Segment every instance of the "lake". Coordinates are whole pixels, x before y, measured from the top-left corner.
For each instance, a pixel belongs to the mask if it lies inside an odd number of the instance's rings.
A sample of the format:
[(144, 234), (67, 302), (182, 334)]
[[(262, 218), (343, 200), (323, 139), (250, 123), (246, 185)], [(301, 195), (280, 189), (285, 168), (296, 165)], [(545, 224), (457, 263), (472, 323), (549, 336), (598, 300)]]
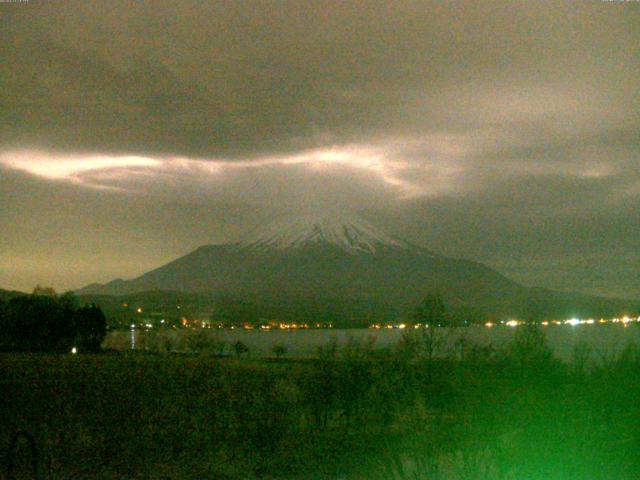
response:
[[(133, 348), (155, 350), (160, 343), (160, 338), (171, 345), (170, 350), (189, 351), (189, 336), (200, 335), (207, 340), (231, 344), (239, 340), (249, 347), (251, 356), (262, 356), (271, 355), (270, 349), (275, 345), (284, 345), (287, 349), (287, 356), (304, 357), (314, 356), (318, 348), (335, 339), (339, 346), (346, 344), (350, 339), (357, 341), (373, 341), (376, 348), (384, 348), (396, 344), (405, 330), (395, 329), (339, 329), (279, 330), (239, 329), (165, 330), (161, 332), (134, 330), (130, 332), (120, 331), (109, 333), (105, 342), (104, 347), (124, 350)], [(541, 327), (546, 336), (548, 344), (554, 354), (561, 359), (567, 361), (572, 359), (576, 348), (589, 352), (589, 356), (595, 360), (611, 358), (620, 354), (630, 344), (640, 344), (640, 324), (632, 323), (627, 325), (620, 324), (568, 325), (551, 325)], [(511, 327), (499, 325), (490, 328), (485, 326), (472, 326), (460, 328), (441, 328), (437, 331), (443, 345), (442, 352), (449, 351), (461, 339), (483, 346), (492, 345), (499, 348), (511, 341), (519, 327)], [(228, 344), (225, 352), (231, 352)]]

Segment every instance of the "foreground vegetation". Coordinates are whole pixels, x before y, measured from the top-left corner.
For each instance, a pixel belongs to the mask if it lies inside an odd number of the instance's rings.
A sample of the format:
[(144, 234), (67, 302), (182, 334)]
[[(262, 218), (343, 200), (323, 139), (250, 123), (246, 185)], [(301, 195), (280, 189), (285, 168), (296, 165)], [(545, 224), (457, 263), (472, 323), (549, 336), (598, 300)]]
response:
[(107, 320), (100, 308), (95, 305), (82, 305), (73, 294), (56, 295), (52, 288), (36, 287), (33, 295), (18, 295), (5, 302), (0, 299), (0, 351), (9, 352), (39, 352), (58, 353), (74, 351), (91, 352), (98, 352), (105, 337)]
[[(352, 342), (341, 348), (330, 342), (311, 360), (286, 359), (274, 352), (274, 359), (224, 358), (215, 356), (135, 353), (84, 355), (6, 354), (0, 357), (1, 420), (0, 437), (4, 466), (8, 457), (7, 447), (16, 431), (26, 431), (36, 439), (39, 474), (45, 478), (239, 478), (470, 479), (635, 479), (640, 468), (640, 352), (631, 345), (620, 358), (589, 364), (585, 352), (577, 351), (572, 365), (560, 363), (551, 356), (538, 329), (521, 328), (513, 343), (499, 351), (461, 343), (446, 359), (431, 357), (430, 350), (436, 338), (423, 329), (411, 332), (392, 350), (373, 349), (371, 344)], [(29, 471), (29, 451), (21, 440), (15, 450), (15, 471)]]

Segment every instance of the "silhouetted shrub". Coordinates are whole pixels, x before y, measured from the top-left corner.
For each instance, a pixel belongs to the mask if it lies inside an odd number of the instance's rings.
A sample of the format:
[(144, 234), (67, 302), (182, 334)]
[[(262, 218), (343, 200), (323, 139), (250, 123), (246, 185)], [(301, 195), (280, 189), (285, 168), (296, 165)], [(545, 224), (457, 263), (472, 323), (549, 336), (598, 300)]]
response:
[(106, 334), (106, 320), (100, 308), (92, 305), (78, 308), (76, 298), (68, 293), (59, 297), (53, 295), (26, 295), (11, 299), (2, 309), (0, 328), (3, 332), (1, 349), (15, 351), (48, 352), (69, 352), (74, 345), (81, 351), (97, 352)]
[(517, 328), (514, 339), (507, 349), (507, 356), (508, 360), (518, 365), (525, 365), (544, 364), (549, 363), (552, 359), (552, 353), (547, 344), (544, 332), (536, 324), (527, 324)]
[(283, 356), (287, 354), (288, 350), (286, 346), (282, 344), (274, 344), (271, 348), (271, 352), (279, 359), (283, 357)]
[(249, 347), (243, 342), (239, 340), (233, 343), (233, 350), (237, 357), (241, 357), (244, 354), (248, 354), (249, 350)]
[(94, 305), (79, 308), (74, 315), (76, 334), (76, 344), (80, 352), (96, 352), (100, 350), (100, 346), (106, 335), (106, 318), (100, 308)]

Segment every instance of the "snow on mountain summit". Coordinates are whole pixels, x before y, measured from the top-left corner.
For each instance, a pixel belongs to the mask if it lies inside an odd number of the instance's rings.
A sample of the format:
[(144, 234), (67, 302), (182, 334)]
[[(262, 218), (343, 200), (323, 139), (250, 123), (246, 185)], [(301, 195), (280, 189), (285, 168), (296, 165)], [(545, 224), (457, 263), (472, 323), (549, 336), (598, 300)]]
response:
[(391, 236), (381, 231), (365, 220), (356, 216), (333, 215), (310, 215), (290, 218), (272, 223), (263, 228), (258, 229), (240, 242), (241, 247), (263, 250), (275, 248), (281, 250), (313, 245), (328, 244), (339, 247), (350, 253), (369, 253), (374, 254), (382, 249), (394, 248), (407, 249), (411, 246), (407, 243)]

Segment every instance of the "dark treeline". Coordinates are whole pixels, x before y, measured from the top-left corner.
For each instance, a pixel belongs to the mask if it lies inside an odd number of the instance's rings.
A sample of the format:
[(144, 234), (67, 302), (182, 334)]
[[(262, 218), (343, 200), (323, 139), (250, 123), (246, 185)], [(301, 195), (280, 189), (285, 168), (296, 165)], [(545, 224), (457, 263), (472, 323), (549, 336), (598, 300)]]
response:
[[(162, 319), (165, 326), (181, 326), (183, 318), (230, 326), (240, 326), (247, 323), (255, 326), (271, 322), (304, 323), (310, 326), (331, 324), (335, 328), (363, 328), (375, 323), (411, 323), (414, 319), (414, 312), (422, 301), (422, 297), (399, 300), (364, 292), (358, 297), (351, 297), (300, 294), (296, 295), (276, 294), (205, 292), (148, 291), (119, 296), (105, 295), (80, 295), (77, 300), (83, 304), (95, 304), (104, 312), (108, 320), (110, 329), (128, 329), (132, 323), (157, 323)], [(504, 307), (502, 312), (488, 310), (481, 305), (472, 303), (469, 298), (445, 291), (440, 291), (447, 310), (447, 325), (460, 326), (505, 320), (513, 318), (536, 322), (544, 320), (561, 320), (571, 318), (608, 318), (624, 315), (637, 316), (640, 312), (639, 302), (610, 299), (531, 288), (526, 290), (526, 296), (515, 298), (507, 296), (503, 299)], [(18, 292), (0, 291), (0, 301), (23, 295)]]
[(4, 351), (43, 352), (69, 352), (74, 346), (78, 352), (98, 352), (106, 334), (106, 319), (101, 309), (94, 305), (80, 306), (76, 297), (72, 294), (56, 295), (55, 292), (37, 288), (33, 295), (20, 295), (5, 301), (0, 300), (0, 349)]
[[(129, 328), (130, 324), (145, 319), (151, 323), (153, 318), (165, 319), (165, 324), (180, 326), (182, 317), (192, 320), (202, 320), (227, 326), (249, 324), (257, 325), (275, 321), (305, 323), (312, 326), (318, 323), (323, 325), (330, 324), (335, 328), (363, 328), (375, 323), (412, 323), (415, 312), (424, 298), (413, 298), (399, 303), (393, 299), (365, 294), (357, 298), (351, 297), (313, 295), (279, 295), (202, 292), (198, 293), (153, 291), (136, 293), (120, 296), (98, 295), (82, 295), (81, 302), (98, 304), (109, 319), (111, 328)], [(494, 322), (514, 318), (527, 321), (560, 320), (576, 317), (581, 318), (609, 318), (622, 315), (638, 315), (640, 308), (637, 302), (606, 299), (530, 289), (527, 298), (516, 300), (506, 297), (504, 312), (491, 312), (462, 298), (453, 297), (450, 292), (441, 292), (447, 311), (447, 324), (457, 326)]]
[[(330, 325), (334, 328), (366, 328), (375, 323), (413, 323), (415, 309), (422, 302), (410, 302), (399, 308), (381, 298), (348, 298), (317, 296), (304, 296), (292, 297), (272, 295), (268, 296), (207, 293), (163, 292), (156, 291), (121, 296), (91, 295), (80, 295), (81, 302), (98, 304), (104, 312), (112, 329), (128, 329), (132, 323), (147, 322), (156, 324), (158, 320), (165, 319), (164, 326), (182, 326), (181, 318), (206, 321), (214, 325), (235, 326), (268, 324), (274, 322), (301, 323), (313, 327), (318, 324), (323, 326)], [(461, 326), (476, 323), (484, 323), (488, 317), (478, 308), (447, 302), (447, 325)]]

